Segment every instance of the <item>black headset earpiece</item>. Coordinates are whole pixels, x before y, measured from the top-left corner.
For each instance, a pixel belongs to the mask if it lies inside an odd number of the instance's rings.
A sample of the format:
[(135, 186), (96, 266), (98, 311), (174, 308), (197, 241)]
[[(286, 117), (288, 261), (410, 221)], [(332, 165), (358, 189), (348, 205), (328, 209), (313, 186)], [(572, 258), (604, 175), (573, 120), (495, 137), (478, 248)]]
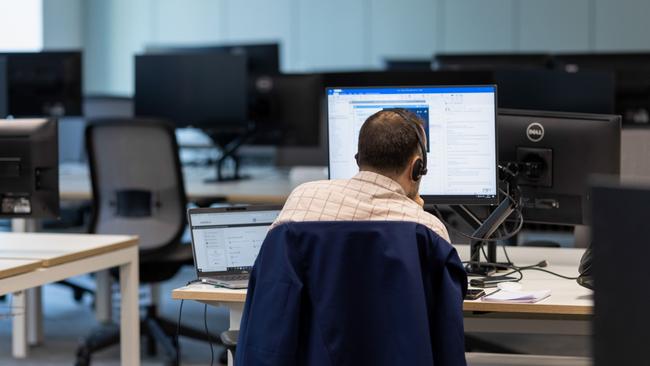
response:
[(421, 173), (423, 172), (423, 163), (422, 159), (418, 158), (414, 163), (412, 171), (412, 177), (411, 177), (413, 181), (418, 181), (425, 174)]
[(386, 110), (392, 111), (401, 117), (405, 121), (414, 128), (417, 136), (418, 142), (421, 152), (422, 157), (417, 159), (414, 163), (411, 177), (413, 181), (417, 181), (421, 179), (428, 172), (427, 163), (427, 152), (422, 131), (419, 127), (419, 122), (414, 120), (409, 115), (407, 110), (402, 108), (391, 108)]

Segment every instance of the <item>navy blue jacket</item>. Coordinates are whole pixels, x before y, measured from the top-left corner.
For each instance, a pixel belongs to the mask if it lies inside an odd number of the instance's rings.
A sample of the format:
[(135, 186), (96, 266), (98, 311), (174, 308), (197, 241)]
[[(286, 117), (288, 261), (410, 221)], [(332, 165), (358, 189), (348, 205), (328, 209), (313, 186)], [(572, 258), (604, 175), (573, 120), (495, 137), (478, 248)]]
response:
[(466, 275), (455, 249), (426, 226), (410, 222), (295, 222), (282, 224), (270, 231), (264, 242), (252, 272), (238, 340), (235, 366), (268, 365), (287, 366), (300, 365), (362, 365), (385, 366), (406, 365), (465, 366), (462, 303), (467, 287)]

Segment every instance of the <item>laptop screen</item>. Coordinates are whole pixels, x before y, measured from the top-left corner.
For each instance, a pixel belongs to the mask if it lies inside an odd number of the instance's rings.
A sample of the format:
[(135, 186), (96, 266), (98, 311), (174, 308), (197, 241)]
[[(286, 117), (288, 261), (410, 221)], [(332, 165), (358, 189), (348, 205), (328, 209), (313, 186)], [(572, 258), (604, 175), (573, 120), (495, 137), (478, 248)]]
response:
[(272, 223), (280, 212), (280, 207), (268, 207), (262, 208), (246, 207), (235, 210), (231, 208), (191, 209), (189, 213), (194, 259), (198, 275), (209, 273), (230, 272), (247, 272), (252, 268), (261, 246)]

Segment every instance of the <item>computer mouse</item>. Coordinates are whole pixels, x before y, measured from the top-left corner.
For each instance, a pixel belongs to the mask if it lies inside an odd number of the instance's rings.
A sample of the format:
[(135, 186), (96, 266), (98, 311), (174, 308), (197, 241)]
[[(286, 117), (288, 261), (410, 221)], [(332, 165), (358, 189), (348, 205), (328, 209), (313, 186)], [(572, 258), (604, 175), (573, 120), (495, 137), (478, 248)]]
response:
[(497, 284), (497, 286), (500, 290), (513, 292), (518, 291), (522, 289), (522, 285), (520, 283), (516, 282), (502, 282)]

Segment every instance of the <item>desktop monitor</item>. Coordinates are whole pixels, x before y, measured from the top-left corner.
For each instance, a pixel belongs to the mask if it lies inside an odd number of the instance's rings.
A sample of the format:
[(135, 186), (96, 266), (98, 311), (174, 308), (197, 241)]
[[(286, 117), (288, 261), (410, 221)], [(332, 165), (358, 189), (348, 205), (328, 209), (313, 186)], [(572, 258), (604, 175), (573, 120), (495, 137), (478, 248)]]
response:
[(402, 108), (412, 111), (424, 120), (427, 138), (428, 166), (429, 173), (423, 177), (420, 186), (420, 193), (427, 204), (496, 204), (498, 196), (497, 177), (496, 104), (496, 86), (481, 86), (364, 87), (341, 87), (327, 88), (327, 107), (329, 162), (329, 179), (351, 178), (359, 171), (354, 157), (357, 151), (358, 136), (361, 126), (370, 115), (387, 108)]
[(320, 145), (321, 105), (323, 98), (323, 91), (321, 77), (317, 74), (282, 74), (268, 77), (258, 88), (256, 102), (252, 109), (251, 118), (255, 123), (256, 133), (254, 143), (259, 144), (279, 145), (283, 147), (294, 146), (316, 146)]
[(397, 59), (389, 58), (384, 60), (384, 66), (387, 71), (432, 71), (432, 63), (431, 59)]
[(434, 55), (431, 67), (435, 70), (487, 70), (510, 69), (542, 69), (550, 67), (551, 63), (551, 56), (547, 54), (526, 54), (519, 53), (515, 54), (446, 54)]
[[(650, 53), (580, 53), (574, 54), (562, 53), (553, 55), (553, 64), (556, 69), (568, 72), (593, 71), (608, 71), (617, 73), (617, 79), (632, 87), (646, 88), (650, 80)], [(643, 72), (643, 77), (639, 78), (638, 72)]]
[(135, 61), (135, 85), (134, 108), (135, 115), (141, 117), (153, 117), (171, 120), (179, 127), (191, 126), (208, 130), (245, 129), (248, 123), (246, 96), (246, 83), (247, 77), (245, 57), (226, 54), (180, 54), (157, 54), (137, 55)]
[(614, 114), (615, 94), (615, 83), (613, 75), (609, 73), (596, 71), (584, 71), (576, 73), (548, 70), (512, 70), (494, 70), (495, 81), (499, 88), (499, 108), (538, 110), (603, 114)]
[(276, 43), (264, 43), (260, 44), (236, 44), (214, 45), (176, 46), (154, 45), (150, 45), (146, 47), (147, 54), (174, 53), (215, 53), (237, 55), (244, 56), (247, 61), (247, 69), (249, 73), (253, 75), (264, 74), (275, 74), (279, 73), (279, 45)]
[[(24, 53), (0, 53), (0, 63), (4, 63), (5, 75), (0, 77), (0, 90), (5, 83), (5, 108), (1, 107), (4, 102), (0, 101), (0, 118), (5, 116), (22, 117), (45, 117), (78, 116), (82, 115), (82, 52), (72, 51), (74, 52), (46, 52)], [(2, 91), (0, 91), (0, 98), (2, 98)], [(0, 64), (0, 73), (3, 68)]]
[(614, 73), (616, 81), (616, 113), (622, 115), (624, 124), (647, 125), (650, 121), (650, 53), (579, 53), (577, 54), (560, 54), (554, 55), (554, 64), (556, 69), (568, 72), (600, 71)]
[(51, 119), (13, 119), (11, 120), (0, 120), (0, 217), (8, 218), (25, 217), (47, 218), (57, 217), (59, 213), (58, 134), (57, 120)]
[(499, 109), (498, 116), (499, 161), (503, 167), (513, 162), (519, 172), (517, 180), (522, 195), (523, 217), (526, 222), (572, 225), (588, 224), (590, 220), (587, 214), (589, 208), (588, 183), (590, 176), (598, 174), (618, 176), (620, 171), (620, 136), (621, 116), (554, 112)]

